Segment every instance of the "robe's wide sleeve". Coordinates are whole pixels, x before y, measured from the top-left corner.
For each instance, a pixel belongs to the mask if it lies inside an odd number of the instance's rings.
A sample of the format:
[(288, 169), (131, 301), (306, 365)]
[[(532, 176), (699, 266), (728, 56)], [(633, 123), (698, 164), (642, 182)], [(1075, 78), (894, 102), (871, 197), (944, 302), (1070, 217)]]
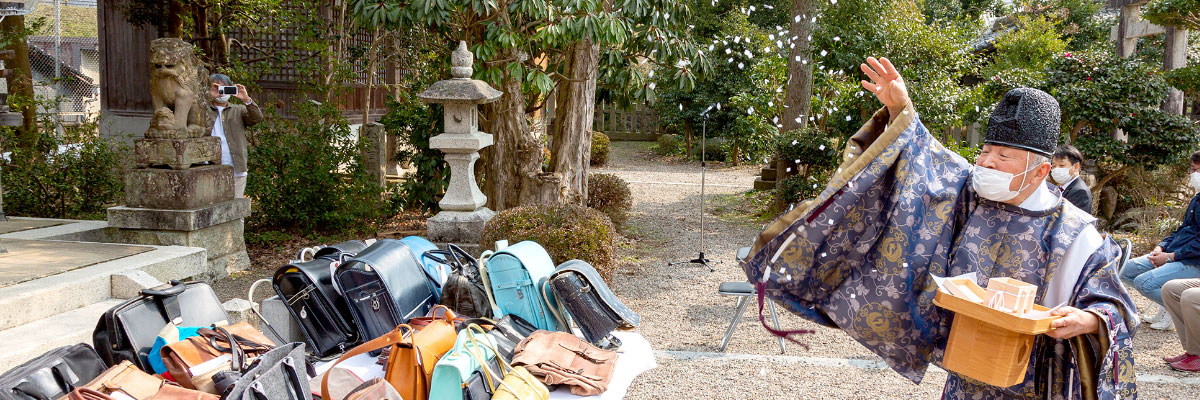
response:
[[(1132, 336), (1138, 326), (1138, 318), (1131, 299), (1118, 280), (1119, 246), (1109, 238), (1088, 260), (1072, 303), (1074, 307), (1094, 313), (1100, 318), (1099, 334), (1081, 335), (1071, 340), (1072, 350), (1078, 365), (1084, 398), (1106, 399), (1133, 398), (1136, 392)], [(1097, 397), (1088, 397), (1094, 393)]]
[[(883, 358), (893, 369), (918, 383), (935, 351), (939, 337), (936, 308), (921, 293), (931, 293), (930, 264), (945, 268), (956, 219), (963, 210), (964, 190), (971, 166), (964, 158), (942, 146), (923, 126), (911, 106), (889, 124), (888, 110), (880, 110), (847, 143), (842, 164), (822, 193), (775, 220), (758, 238), (748, 258), (742, 265), (750, 282), (760, 284), (760, 290), (792, 312), (823, 325), (839, 328)], [(944, 276), (945, 270), (931, 271)]]

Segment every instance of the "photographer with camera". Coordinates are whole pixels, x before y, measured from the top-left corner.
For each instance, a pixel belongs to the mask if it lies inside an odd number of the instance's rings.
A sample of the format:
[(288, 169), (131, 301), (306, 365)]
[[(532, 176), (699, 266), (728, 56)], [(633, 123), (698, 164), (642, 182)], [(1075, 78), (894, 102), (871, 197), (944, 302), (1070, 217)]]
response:
[[(209, 92), (213, 100), (211, 106), (215, 117), (212, 123), (212, 135), (221, 139), (221, 163), (233, 166), (235, 171), (234, 180), (234, 198), (244, 197), (248, 172), (247, 163), (247, 129), (263, 120), (263, 113), (241, 84), (234, 85), (230, 78), (223, 74), (213, 74), (209, 77), (212, 83)], [(232, 104), (227, 101), (232, 97), (239, 99), (244, 105)]]

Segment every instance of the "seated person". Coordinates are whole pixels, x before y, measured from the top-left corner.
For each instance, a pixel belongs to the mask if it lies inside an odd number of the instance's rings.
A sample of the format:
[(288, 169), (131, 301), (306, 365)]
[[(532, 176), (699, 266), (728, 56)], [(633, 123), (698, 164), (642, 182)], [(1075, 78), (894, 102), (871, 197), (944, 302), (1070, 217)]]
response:
[[(1150, 254), (1128, 260), (1120, 273), (1120, 278), (1125, 285), (1135, 289), (1158, 305), (1156, 312), (1142, 314), (1146, 322), (1152, 323), (1151, 329), (1168, 330), (1175, 328), (1171, 318), (1164, 318), (1165, 313), (1161, 291), (1164, 283), (1175, 279), (1200, 278), (1200, 214), (1200, 192), (1190, 202), (1183, 216), (1181, 225), (1167, 237), (1160, 242)], [(1190, 159), (1189, 185), (1193, 191), (1200, 191), (1200, 152), (1195, 152)]]
[(1200, 279), (1179, 279), (1167, 282), (1162, 289), (1163, 300), (1166, 310), (1177, 329), (1177, 334), (1185, 352), (1175, 357), (1163, 358), (1173, 369), (1190, 372), (1200, 372)]

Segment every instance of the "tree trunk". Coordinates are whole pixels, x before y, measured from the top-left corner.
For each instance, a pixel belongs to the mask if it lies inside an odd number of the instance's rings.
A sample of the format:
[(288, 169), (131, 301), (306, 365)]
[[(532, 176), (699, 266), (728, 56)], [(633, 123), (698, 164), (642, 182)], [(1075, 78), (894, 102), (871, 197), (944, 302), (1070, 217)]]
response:
[[(785, 107), (783, 111), (782, 131), (791, 131), (804, 128), (807, 124), (811, 108), (812, 87), (813, 81), (811, 53), (811, 42), (807, 39), (813, 30), (812, 16), (816, 8), (815, 0), (792, 0), (792, 19), (790, 31), (794, 38), (792, 42), (795, 46), (790, 48), (788, 61), (788, 81), (786, 91)], [(798, 15), (800, 22), (795, 22)]]
[(170, 0), (169, 1), (166, 26), (166, 31), (160, 33), (167, 37), (183, 39), (183, 30), (184, 20), (183, 16), (184, 12), (184, 7), (182, 1)]
[[(544, 158), (540, 146), (531, 134), (524, 111), (526, 104), (520, 77), (511, 75), (506, 72), (500, 88), (503, 94), (498, 101), (485, 106), (485, 118), (482, 122), (486, 132), (493, 134), (494, 144), (484, 150), (485, 164), (483, 193), (488, 197), (488, 206), (496, 212), (534, 201), (544, 192), (539, 189), (546, 181), (552, 181), (552, 174), (542, 174), (541, 167)], [(497, 56), (501, 59), (514, 58), (513, 50), (509, 50)]]
[(5, 62), (5, 66), (8, 71), (6, 82), (10, 96), (10, 100), (16, 100), (16, 110), (22, 114), (22, 129), (14, 144), (18, 147), (32, 147), (36, 139), (36, 103), (34, 95), (29, 55), (29, 49), (25, 34), (25, 16), (9, 16), (0, 21), (0, 29), (6, 37), (13, 39), (11, 43), (6, 49), (14, 52), (13, 58)]
[(586, 205), (588, 180), (598, 67), (599, 46), (588, 40), (573, 45), (567, 50), (568, 60), (564, 66), (564, 73), (572, 80), (583, 80), (579, 82), (562, 81), (556, 95), (555, 121), (552, 138), (552, 156), (551, 161), (552, 171), (559, 175), (567, 195), (566, 200)]

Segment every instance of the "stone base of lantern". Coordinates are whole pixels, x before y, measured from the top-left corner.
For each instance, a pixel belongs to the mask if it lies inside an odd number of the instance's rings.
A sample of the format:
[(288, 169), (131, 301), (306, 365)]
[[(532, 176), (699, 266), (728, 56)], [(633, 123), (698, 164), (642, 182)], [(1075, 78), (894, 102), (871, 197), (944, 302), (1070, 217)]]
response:
[(442, 211), (427, 221), (427, 235), (429, 240), (440, 243), (447, 243), (479, 245), (485, 225), (496, 213), (488, 208), (484, 207), (471, 212), (453, 211)]

